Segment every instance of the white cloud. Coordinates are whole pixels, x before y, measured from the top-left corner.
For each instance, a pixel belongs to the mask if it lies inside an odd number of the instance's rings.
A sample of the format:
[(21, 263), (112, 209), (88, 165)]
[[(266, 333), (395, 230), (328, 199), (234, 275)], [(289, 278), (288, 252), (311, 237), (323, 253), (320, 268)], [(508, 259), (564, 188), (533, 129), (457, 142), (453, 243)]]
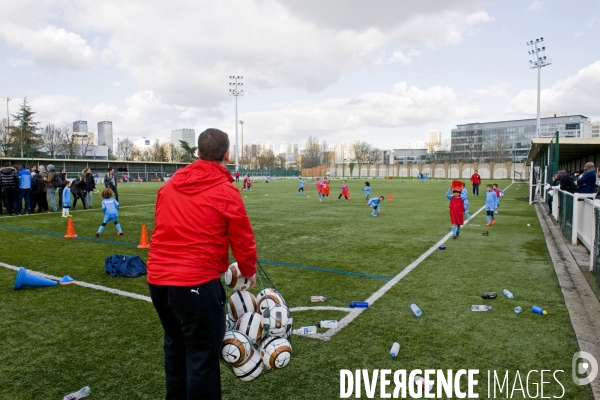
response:
[(416, 49), (411, 49), (405, 56), (402, 51), (398, 51), (394, 52), (392, 56), (388, 59), (388, 62), (393, 63), (399, 63), (405, 65), (409, 64), (413, 59), (421, 55), (421, 51), (415, 50)]
[(535, 0), (527, 7), (527, 11), (534, 11), (541, 10), (543, 7), (543, 1), (541, 0)]
[(476, 106), (458, 104), (456, 93), (452, 88), (436, 86), (423, 89), (414, 86), (409, 87), (405, 81), (395, 85), (389, 93), (375, 92), (362, 94), (354, 98), (330, 98), (318, 103), (297, 101), (286, 104), (281, 104), (268, 111), (244, 113), (241, 118), (256, 131), (263, 132), (262, 137), (267, 141), (301, 140), (312, 134), (317, 134), (321, 137), (340, 137), (352, 131), (373, 128), (396, 128), (422, 126), (429, 123), (442, 122), (452, 119), (472, 118), (481, 114)]
[(92, 49), (80, 35), (52, 25), (49, 25), (41, 29), (31, 29), (9, 22), (5, 22), (0, 25), (0, 36), (11, 46), (30, 55), (36, 63), (42, 66), (53, 67), (61, 67), (73, 69), (84, 69), (92, 67), (94, 63), (94, 55)]
[[(65, 0), (65, 19), (79, 31), (99, 33), (109, 37), (98, 51), (103, 62), (117, 65), (131, 74), (143, 87), (151, 87), (165, 102), (197, 107), (213, 107), (227, 100), (227, 77), (233, 73), (246, 76), (247, 91), (274, 88), (299, 88), (311, 92), (318, 92), (336, 83), (345, 72), (362, 71), (379, 63), (388, 46), (411, 46), (426, 44), (432, 47), (457, 44), (476, 31), (479, 25), (490, 20), (487, 13), (473, 9), (485, 3), (479, 1), (455, 0), (428, 2), (409, 6), (398, 1), (380, 1), (377, 7), (362, 1), (296, 2), (269, 0), (254, 1), (234, 0), (225, 3), (206, 0), (193, 2), (178, 0), (154, 3), (150, 8), (145, 2), (112, 0), (95, 3)], [(339, 23), (339, 13), (349, 18)]]
[(507, 83), (501, 83), (495, 85), (483, 87), (484, 88), (472, 89), (470, 92), (471, 97), (477, 100), (485, 100), (491, 98), (507, 98), (507, 89), (510, 85)]
[[(541, 91), (541, 109), (542, 113), (546, 110), (558, 110), (567, 112), (569, 114), (580, 114), (597, 119), (600, 115), (600, 110), (598, 109), (600, 88), (600, 60), (578, 71), (578, 73), (554, 84), (549, 88)], [(523, 90), (515, 97), (511, 99), (506, 110), (507, 114), (525, 115), (531, 117), (535, 116), (537, 111), (537, 90), (532, 89), (530, 90)]]
[(8, 64), (14, 67), (21, 66), (30, 66), (34, 65), (34, 62), (32, 60), (28, 59), (20, 59), (22, 58), (17, 59), (13, 58), (9, 58), (7, 61)]

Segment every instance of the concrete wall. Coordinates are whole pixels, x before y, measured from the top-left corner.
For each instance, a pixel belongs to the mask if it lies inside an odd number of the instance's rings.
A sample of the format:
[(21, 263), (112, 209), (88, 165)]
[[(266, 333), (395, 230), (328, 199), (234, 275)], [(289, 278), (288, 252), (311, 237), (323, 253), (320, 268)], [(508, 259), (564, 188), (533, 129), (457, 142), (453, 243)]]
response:
[(512, 162), (495, 163), (491, 162), (489, 163), (475, 163), (411, 164), (392, 164), (355, 165), (351, 175), (349, 165), (337, 164), (302, 170), (302, 176), (310, 177), (324, 174), (325, 171), (329, 171), (331, 178), (341, 179), (378, 178), (384, 178), (389, 176), (401, 178), (415, 178), (422, 173), (429, 174), (429, 176), (438, 179), (469, 179), (476, 169), (483, 179), (511, 179), (514, 171), (520, 172), (525, 171), (524, 176), (528, 176), (529, 168), (522, 163), (513, 164)]

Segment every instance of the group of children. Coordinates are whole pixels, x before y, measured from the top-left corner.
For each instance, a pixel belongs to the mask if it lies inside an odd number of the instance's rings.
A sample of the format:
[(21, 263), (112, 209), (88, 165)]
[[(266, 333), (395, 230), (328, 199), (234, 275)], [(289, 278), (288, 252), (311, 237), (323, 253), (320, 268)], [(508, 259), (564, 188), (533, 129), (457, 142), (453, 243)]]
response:
[[(364, 191), (366, 196), (365, 199), (369, 207), (374, 208), (371, 216), (375, 217), (380, 215), (381, 207), (381, 203), (384, 199), (383, 195), (377, 198), (370, 198), (371, 187), (369, 182), (365, 182), (365, 186), (362, 190)], [(318, 177), (314, 182), (319, 199), (320, 202), (329, 201), (330, 187), (330, 182), (327, 177), (323, 178)], [(352, 198), (346, 181), (345, 179), (340, 186), (340, 193), (337, 200), (341, 200), (342, 196), (348, 201)], [(307, 184), (300, 176), (299, 181), (299, 186), (297, 196), (302, 195), (304, 197)]]
[[(469, 206), (469, 202), (467, 198), (468, 191), (465, 186), (464, 182), (456, 180), (451, 182), (451, 186), (447, 191), (446, 196), (450, 201), (449, 209), (452, 226), (453, 240), (459, 237), (461, 225), (464, 225), (465, 217), (468, 221), (471, 217), (468, 212)], [(500, 199), (505, 193), (499, 189), (498, 184), (488, 184), (486, 187), (486, 200), (485, 204), (487, 221), (485, 226), (490, 226), (495, 224), (495, 215), (500, 204)]]
[[(122, 236), (123, 232), (118, 220), (118, 212), (120, 205), (118, 201), (113, 198), (114, 192), (109, 188), (105, 188), (101, 193), (101, 197), (103, 198), (102, 205), (102, 210), (104, 214), (103, 222), (100, 226), (95, 237), (99, 237), (102, 233), (107, 223), (112, 221), (116, 227), (118, 236)], [(71, 181), (65, 181), (66, 185), (63, 191), (62, 204), (63, 206), (62, 213), (63, 218), (73, 217), (70, 213), (71, 197)]]

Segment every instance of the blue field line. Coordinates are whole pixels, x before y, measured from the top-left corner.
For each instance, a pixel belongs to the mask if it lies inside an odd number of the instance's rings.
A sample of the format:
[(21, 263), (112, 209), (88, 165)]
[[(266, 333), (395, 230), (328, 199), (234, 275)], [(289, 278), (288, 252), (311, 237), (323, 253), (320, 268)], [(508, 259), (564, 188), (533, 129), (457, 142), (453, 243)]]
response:
[[(23, 232), (39, 234), (52, 236), (59, 237), (63, 238), (65, 236), (62, 234), (52, 232), (48, 232), (36, 230), (20, 228), (17, 227), (5, 226), (0, 225), (0, 229), (4, 229), (9, 230)], [(95, 242), (120, 245), (131, 247), (137, 247), (137, 244), (133, 244), (125, 242), (112, 241), (103, 239), (78, 236), (72, 239), (84, 240), (88, 241)]]
[(265, 264), (279, 266), (310, 270), (315, 271), (332, 273), (362, 277), (376, 279), (380, 279), (388, 281), (392, 279), (391, 277), (376, 275), (360, 273), (355, 272), (338, 270), (326, 268), (299, 265), (287, 263), (282, 263), (263, 260), (258, 260), (261, 264)]
[[(286, 263), (282, 263), (264, 260), (259, 260), (260, 263), (270, 265), (286, 267), (316, 271), (361, 277), (376, 279), (380, 279), (388, 281), (392, 279), (391, 277), (346, 271), (318, 267), (308, 266)], [(64, 235), (59, 233), (20, 228), (0, 225), (0, 229), (39, 234), (57, 237), (64, 237)], [(96, 243), (102, 243), (126, 246), (131, 247), (137, 247), (137, 244), (113, 241), (96, 238), (78, 236), (78, 237), (72, 239), (89, 241)]]

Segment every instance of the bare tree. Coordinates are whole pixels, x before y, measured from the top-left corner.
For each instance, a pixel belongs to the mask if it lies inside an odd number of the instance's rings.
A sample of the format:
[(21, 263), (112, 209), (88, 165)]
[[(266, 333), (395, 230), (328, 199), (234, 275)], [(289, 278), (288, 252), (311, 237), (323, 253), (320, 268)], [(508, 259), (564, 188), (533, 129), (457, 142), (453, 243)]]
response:
[(280, 154), (276, 157), (275, 162), (276, 168), (285, 169), (286, 167), (287, 160), (285, 154)]
[(275, 162), (275, 157), (273, 151), (269, 149), (264, 149), (264, 147), (260, 154), (257, 158), (258, 163), (258, 167), (261, 169), (270, 169), (274, 168)]
[(117, 148), (117, 154), (119, 158), (123, 160), (130, 161), (132, 160), (131, 155), (134, 149), (134, 143), (128, 138), (125, 139), (119, 142)]
[(302, 162), (302, 168), (311, 168), (319, 165), (320, 158), (322, 150), (322, 148), (318, 141), (317, 137), (310, 136), (307, 141)]
[(366, 163), (369, 164), (374, 164), (381, 163), (383, 159), (383, 153), (380, 149), (376, 148), (373, 148), (372, 150), (368, 152), (365, 158), (366, 158)]
[(65, 144), (65, 138), (62, 129), (58, 127), (51, 123), (48, 123), (43, 129), (41, 134), (42, 136), (43, 144), (42, 149), (48, 153), (51, 158), (55, 158), (57, 154), (61, 154), (64, 152)]

